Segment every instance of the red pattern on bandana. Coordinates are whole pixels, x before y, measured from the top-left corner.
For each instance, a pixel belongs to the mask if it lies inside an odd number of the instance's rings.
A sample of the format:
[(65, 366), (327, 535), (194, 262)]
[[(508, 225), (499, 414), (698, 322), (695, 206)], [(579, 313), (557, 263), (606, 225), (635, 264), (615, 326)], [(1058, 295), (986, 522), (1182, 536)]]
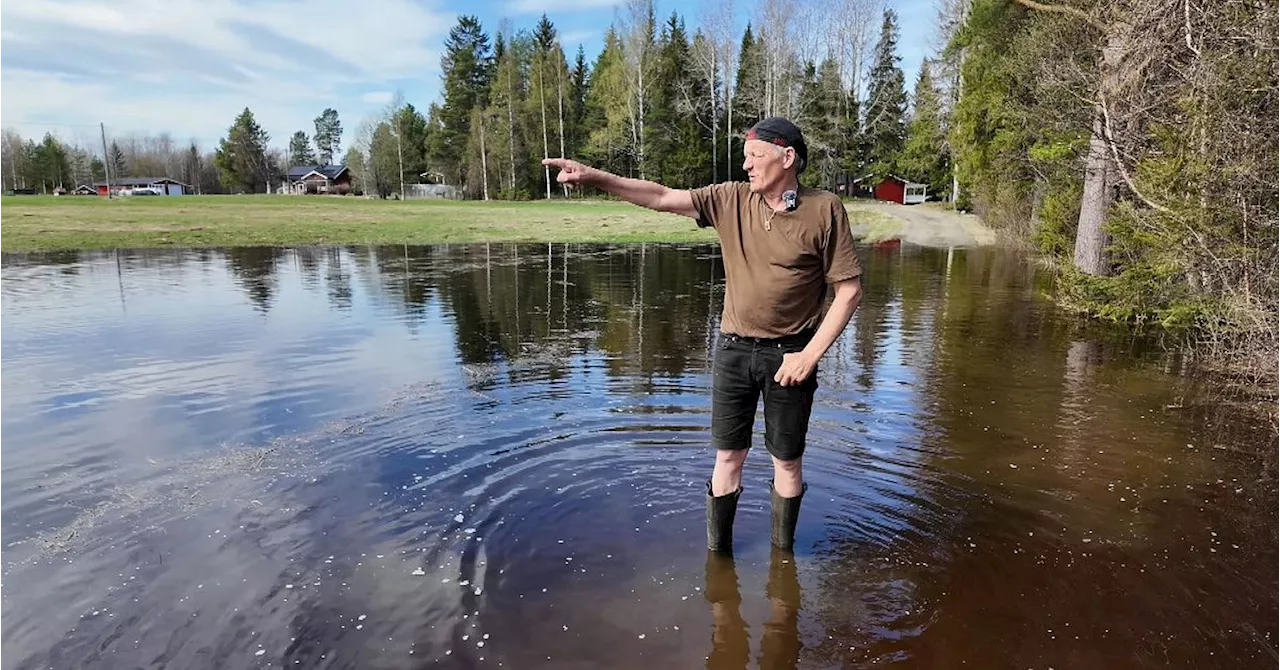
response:
[[(778, 146), (787, 147), (788, 145), (786, 140), (780, 137), (775, 137), (768, 141)], [(745, 136), (745, 139), (750, 140), (754, 140), (758, 138), (757, 131), (753, 128), (748, 131)]]

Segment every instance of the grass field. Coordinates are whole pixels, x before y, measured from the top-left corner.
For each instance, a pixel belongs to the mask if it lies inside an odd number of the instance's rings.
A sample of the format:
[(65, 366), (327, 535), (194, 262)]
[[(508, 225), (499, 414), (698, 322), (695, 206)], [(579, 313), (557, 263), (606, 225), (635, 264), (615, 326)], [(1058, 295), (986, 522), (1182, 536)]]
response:
[[(293, 246), (347, 244), (418, 244), (502, 241), (573, 242), (692, 242), (716, 240), (713, 231), (699, 229), (687, 218), (656, 213), (624, 203), (605, 201), (499, 202), (424, 200), (399, 202), (345, 197), (233, 196), (134, 197), (110, 200), (97, 197), (7, 196), (0, 200), (0, 250), (8, 252), (47, 250), (104, 248), (267, 246)], [(854, 209), (849, 212), (854, 225), (878, 222), (884, 215)]]

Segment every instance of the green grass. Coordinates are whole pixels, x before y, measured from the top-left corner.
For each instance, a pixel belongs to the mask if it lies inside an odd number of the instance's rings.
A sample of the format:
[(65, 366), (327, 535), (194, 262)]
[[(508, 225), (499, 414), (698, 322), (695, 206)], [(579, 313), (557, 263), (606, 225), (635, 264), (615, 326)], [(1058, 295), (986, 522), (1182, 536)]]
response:
[(897, 238), (902, 234), (905, 224), (902, 220), (866, 206), (859, 207), (859, 203), (851, 203), (846, 205), (855, 236), (865, 243), (875, 243)]
[[(700, 229), (686, 218), (657, 213), (621, 202), (597, 200), (538, 202), (498, 202), (423, 200), (400, 202), (347, 197), (287, 196), (217, 196), (137, 197), (108, 200), (98, 197), (7, 196), (0, 199), (0, 249), (6, 252), (106, 248), (289, 246), (349, 244), (422, 244), (482, 242), (710, 242), (716, 239), (712, 230)], [(849, 213), (856, 226), (858, 212)]]

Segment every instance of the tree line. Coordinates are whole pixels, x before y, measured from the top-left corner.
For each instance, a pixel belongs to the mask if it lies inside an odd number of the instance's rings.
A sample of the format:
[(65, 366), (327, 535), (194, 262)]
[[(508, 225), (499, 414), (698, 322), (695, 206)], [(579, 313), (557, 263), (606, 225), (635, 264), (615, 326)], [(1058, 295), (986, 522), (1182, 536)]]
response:
[(23, 137), (15, 131), (7, 128), (0, 139), (0, 170), (4, 188), (9, 190), (28, 189), (47, 194), (61, 189), (69, 191), (80, 185), (90, 185), (105, 182), (108, 168), (112, 177), (168, 177), (192, 185), (194, 189), (207, 193), (222, 193), (220, 176), (211, 167), (211, 155), (202, 151), (194, 140), (186, 145), (178, 142), (168, 133), (151, 136), (130, 135), (110, 140), (104, 161), (100, 143), (97, 147), (67, 142), (47, 132), (40, 141)]
[(943, 5), (945, 45), (940, 57), (958, 76), (947, 136), (960, 192), (959, 203), (980, 213), (986, 221), (1061, 263), (1060, 292), (1069, 304), (1096, 316), (1134, 323), (1186, 327), (1214, 358), (1249, 379), (1267, 378), (1273, 392), (1276, 370), (1278, 169), (1277, 4), (1242, 0), (1121, 0), (1115, 3), (1090, 0), (947, 0)]
[(831, 0), (803, 15), (789, 3), (767, 0), (741, 33), (734, 33), (734, 5), (730, 0), (706, 5), (693, 27), (677, 11), (660, 21), (651, 0), (629, 0), (605, 34), (603, 50), (589, 63), (580, 45), (570, 59), (554, 24), (544, 15), (531, 29), (517, 30), (504, 20), (491, 35), (476, 17), (463, 15), (449, 33), (442, 58), (442, 95), (423, 112), (397, 98), (383, 112), (363, 121), (345, 158), (365, 191), (387, 195), (404, 183), (427, 181), (455, 185), (473, 199), (520, 199), (567, 197), (540, 160), (553, 156), (574, 157), (619, 174), (658, 180), (674, 187), (692, 187), (728, 179), (741, 179), (741, 136), (756, 120), (773, 115), (788, 116), (805, 128), (812, 155), (804, 182), (838, 191), (866, 173), (908, 172), (945, 198), (952, 184), (943, 128), (943, 94), (925, 63), (915, 87), (916, 114), (910, 114), (898, 49), (899, 19), (893, 10), (878, 11), (869, 0)]
[[(939, 0), (934, 23), (938, 49), (922, 63), (909, 96), (898, 51), (899, 16), (866, 0), (819, 0), (802, 7), (780, 0), (757, 3), (740, 33), (734, 0), (706, 0), (691, 25), (678, 12), (660, 19), (651, 0), (627, 0), (606, 32), (602, 51), (589, 63), (581, 46), (569, 58), (555, 25), (545, 16), (525, 30), (502, 21), (491, 34), (475, 16), (461, 16), (444, 43), (440, 98), (420, 110), (400, 96), (358, 124), (341, 160), (351, 168), (357, 191), (387, 198), (418, 182), (451, 184), (473, 199), (567, 198), (540, 161), (547, 156), (570, 156), (614, 172), (686, 188), (744, 176), (740, 169), (742, 132), (764, 116), (786, 115), (804, 128), (812, 152), (802, 181), (850, 195), (852, 179), (896, 174), (928, 185), (930, 193), (981, 215), (987, 223), (1060, 263), (1061, 296), (1084, 312), (1116, 320), (1190, 327), (1223, 352), (1264, 352), (1264, 357), (1236, 356), (1250, 368), (1273, 369), (1277, 312), (1277, 16), (1275, 1), (1145, 0)], [(112, 144), (107, 161), (118, 175), (149, 171), (200, 183), (205, 192), (271, 190), (290, 165), (336, 160), (343, 131), (333, 109), (323, 111), (310, 138), (302, 129), (289, 136), (288, 149), (276, 149), (246, 107), (212, 154), (176, 147), (167, 137)], [(48, 137), (39, 143), (6, 132), (1, 162), (14, 184), (63, 185), (97, 175), (93, 153)]]
[(275, 192), (285, 179), (289, 168), (296, 165), (330, 164), (338, 152), (343, 131), (336, 109), (326, 108), (315, 120), (314, 151), (305, 132), (294, 133), (286, 150), (271, 146), (271, 137), (257, 122), (247, 107), (236, 118), (214, 151), (203, 150), (195, 139), (182, 144), (166, 131), (153, 136), (132, 134), (107, 139), (105, 160), (100, 142), (70, 142), (46, 132), (41, 141), (23, 137), (13, 129), (6, 129), (0, 137), (0, 177), (6, 190), (30, 189), (47, 194), (59, 189), (72, 190), (77, 186), (104, 183), (108, 176), (113, 180), (128, 178), (170, 178), (190, 185), (194, 192), (206, 194)]
[[(472, 198), (515, 199), (566, 197), (539, 161), (548, 156), (574, 156), (620, 174), (656, 179), (681, 188), (741, 177), (741, 134), (761, 117), (786, 115), (804, 126), (812, 152), (805, 182), (833, 189), (866, 172), (907, 171), (945, 197), (950, 183), (939, 103), (940, 94), (925, 64), (916, 87), (916, 107), (924, 112), (911, 117), (897, 50), (898, 18), (892, 10), (879, 11), (870, 0), (826, 0), (803, 13), (782, 0), (766, 0), (739, 34), (733, 0), (714, 0), (703, 9), (692, 28), (678, 12), (659, 20), (651, 0), (628, 0), (606, 33), (603, 50), (589, 63), (581, 45), (569, 59), (556, 27), (545, 15), (531, 28), (517, 30), (504, 20), (491, 35), (475, 16), (461, 16), (449, 34), (441, 61), (442, 93), (422, 111), (401, 96), (360, 123), (339, 161), (342, 128), (336, 110), (326, 109), (316, 120), (313, 136), (300, 129), (286, 136), (286, 148), (271, 147), (272, 138), (246, 107), (236, 118), (214, 152), (199, 155), (199, 176), (188, 147), (175, 147), (169, 135), (108, 149), (114, 176), (167, 176), (196, 182), (200, 176), (217, 176), (204, 192), (261, 192), (274, 190), (290, 166), (338, 161), (350, 165), (359, 191), (386, 197), (418, 182), (450, 184)], [(67, 186), (103, 175), (68, 165), (14, 176), (20, 181)], [(62, 144), (65, 153), (84, 152), (91, 162), (94, 151)]]

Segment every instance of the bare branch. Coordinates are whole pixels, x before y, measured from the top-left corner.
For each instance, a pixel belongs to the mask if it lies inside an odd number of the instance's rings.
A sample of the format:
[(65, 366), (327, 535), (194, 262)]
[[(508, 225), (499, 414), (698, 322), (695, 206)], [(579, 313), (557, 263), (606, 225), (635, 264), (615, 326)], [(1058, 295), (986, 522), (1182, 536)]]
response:
[(1099, 31), (1104, 33), (1107, 32), (1105, 26), (1085, 12), (1077, 8), (1065, 5), (1049, 5), (1040, 3), (1033, 0), (1015, 0), (1017, 3), (1034, 10), (1062, 14), (1072, 16), (1082, 20)]
[(1187, 47), (1199, 58), (1201, 54), (1198, 48), (1193, 45), (1191, 30), (1190, 0), (1184, 0), (1183, 4), (1184, 8), (1185, 40)]
[(1105, 138), (1113, 156), (1116, 165), (1124, 181), (1132, 192), (1149, 207), (1174, 218), (1178, 218), (1174, 212), (1166, 207), (1154, 202), (1141, 193), (1132, 180), (1120, 156), (1112, 130), (1111, 117), (1108, 109), (1107, 100), (1103, 96), (1100, 106), (1104, 119), (1104, 130)]

